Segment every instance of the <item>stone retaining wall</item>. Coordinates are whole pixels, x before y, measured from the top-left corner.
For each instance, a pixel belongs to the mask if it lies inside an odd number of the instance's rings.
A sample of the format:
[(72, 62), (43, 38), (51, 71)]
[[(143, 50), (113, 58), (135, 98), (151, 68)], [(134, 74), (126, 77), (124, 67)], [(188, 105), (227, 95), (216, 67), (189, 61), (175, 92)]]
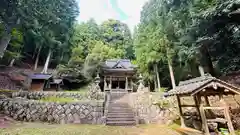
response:
[(0, 99), (0, 111), (5, 114), (8, 115), (16, 120), (23, 121), (32, 121), (30, 122), (37, 121), (63, 124), (70, 123), (91, 124), (101, 124), (104, 122), (103, 119), (103, 102), (96, 102), (94, 104), (91, 100), (91, 102), (79, 103), (49, 103), (38, 101), (22, 99), (18, 98), (13, 98), (15, 99)]
[[(74, 98), (80, 100), (82, 100), (88, 98), (88, 97), (87, 93), (70, 92), (36, 92), (22, 91), (18, 91), (20, 92), (16, 92), (12, 94), (13, 99), (14, 98), (17, 97), (25, 97), (23, 98), (38, 100), (44, 98), (53, 96), (57, 97), (61, 97)], [(104, 93), (99, 93), (96, 97), (95, 96), (96, 100), (100, 100), (104, 99)]]
[(163, 99), (163, 95), (161, 93), (139, 92), (137, 93), (131, 93), (128, 95), (130, 100), (130, 105), (133, 109), (135, 112), (139, 122), (137, 123), (144, 124), (154, 123), (165, 124), (169, 124), (173, 122), (173, 121), (179, 117), (177, 115), (178, 113), (176, 109), (177, 108), (171, 107), (161, 107), (155, 104), (167, 99)]

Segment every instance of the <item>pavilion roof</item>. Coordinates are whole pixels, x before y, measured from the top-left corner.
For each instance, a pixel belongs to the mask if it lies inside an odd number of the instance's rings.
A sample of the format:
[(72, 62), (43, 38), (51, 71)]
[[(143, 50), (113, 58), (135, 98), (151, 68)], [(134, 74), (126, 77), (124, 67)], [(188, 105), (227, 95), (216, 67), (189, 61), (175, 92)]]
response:
[(43, 80), (47, 80), (51, 78), (53, 76), (50, 74), (34, 74), (29, 76), (31, 77), (29, 78), (34, 79)]
[(210, 87), (222, 87), (227, 89), (233, 92), (233, 93), (240, 94), (240, 92), (239, 88), (221, 80), (216, 78), (209, 75), (204, 75), (206, 76), (199, 77), (184, 81), (181, 81), (177, 87), (167, 92), (166, 96), (181, 95), (194, 95), (204, 89)]

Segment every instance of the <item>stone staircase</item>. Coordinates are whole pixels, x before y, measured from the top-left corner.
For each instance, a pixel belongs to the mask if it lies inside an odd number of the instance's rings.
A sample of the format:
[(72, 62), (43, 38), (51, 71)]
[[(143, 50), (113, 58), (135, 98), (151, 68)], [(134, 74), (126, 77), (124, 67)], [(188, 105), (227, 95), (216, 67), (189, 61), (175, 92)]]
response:
[(128, 100), (124, 99), (122, 99), (120, 98), (124, 96), (129, 92), (121, 92), (115, 91), (110, 93), (110, 98), (108, 107), (108, 111), (106, 119), (106, 125), (113, 126), (132, 126), (136, 125), (136, 121), (134, 112), (130, 106), (128, 104)]

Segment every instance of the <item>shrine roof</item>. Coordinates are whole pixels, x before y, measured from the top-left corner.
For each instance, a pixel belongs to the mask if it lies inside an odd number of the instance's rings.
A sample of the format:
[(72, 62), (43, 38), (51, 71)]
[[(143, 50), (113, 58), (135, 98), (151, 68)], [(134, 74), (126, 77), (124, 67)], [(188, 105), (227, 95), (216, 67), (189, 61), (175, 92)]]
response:
[(130, 60), (126, 59), (112, 59), (110, 60), (106, 60), (102, 65), (103, 70), (120, 71), (133, 71), (136, 67), (136, 66), (132, 64)]

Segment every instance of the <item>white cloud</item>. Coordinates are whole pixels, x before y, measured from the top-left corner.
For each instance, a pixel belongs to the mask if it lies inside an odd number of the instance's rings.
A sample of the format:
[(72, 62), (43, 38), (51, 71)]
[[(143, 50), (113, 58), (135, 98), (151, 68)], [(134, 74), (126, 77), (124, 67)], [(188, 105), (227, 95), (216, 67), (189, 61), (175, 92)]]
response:
[[(89, 20), (90, 18), (94, 18), (99, 24), (105, 20), (112, 18), (113, 19), (118, 19), (119, 21), (119, 15), (112, 7), (110, 2), (109, 1), (111, 0), (79, 0), (80, 11), (80, 15), (78, 19), (80, 22)], [(118, 0), (118, 4), (122, 11), (128, 15), (128, 19), (124, 20), (121, 20), (122, 21), (126, 23), (127, 23), (131, 30), (133, 30), (134, 26), (138, 24), (140, 19), (140, 14), (142, 7), (147, 0)]]
[(129, 18), (126, 20), (123, 21), (128, 24), (131, 30), (133, 30), (134, 26), (138, 24), (140, 20), (140, 13), (145, 2), (149, 1), (147, 0), (118, 0), (119, 2), (119, 6), (127, 15), (128, 13)]

